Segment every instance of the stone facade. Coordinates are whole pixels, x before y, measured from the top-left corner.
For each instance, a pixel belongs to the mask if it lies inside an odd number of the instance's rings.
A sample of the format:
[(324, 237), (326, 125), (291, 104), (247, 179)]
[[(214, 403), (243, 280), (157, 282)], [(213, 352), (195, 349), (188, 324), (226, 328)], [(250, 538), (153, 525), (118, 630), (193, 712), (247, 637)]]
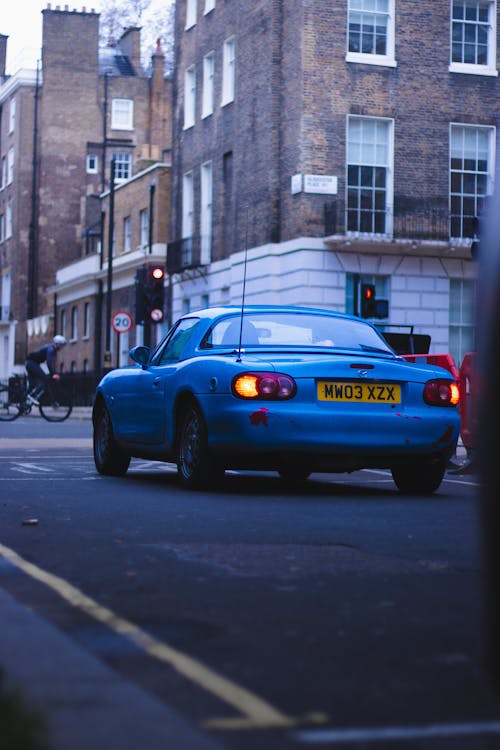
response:
[[(490, 128), (493, 142), (498, 106), (498, 78), (495, 64), (470, 66), (451, 64), (451, 7), (448, 0), (428, 0), (416, 5), (410, 0), (391, 0), (386, 59), (354, 54), (347, 48), (350, 2), (254, 2), (217, 2), (209, 14), (199, 1), (195, 23), (186, 23), (186, 1), (177, 2), (172, 202), (172, 239), (184, 243), (183, 198), (185, 175), (193, 175), (193, 238), (201, 234), (201, 166), (211, 161), (213, 178), (211, 258), (198, 277), (179, 271), (174, 282), (174, 310), (178, 312), (209, 302), (238, 302), (240, 257), (246, 246), (249, 260), (249, 301), (308, 304), (356, 312), (348, 288), (364, 279), (378, 281), (389, 299), (390, 318), (383, 324), (414, 325), (418, 331), (432, 334), (434, 351), (451, 347), (454, 281), (459, 281), (470, 300), (476, 269), (470, 258), (471, 233), (466, 228), (459, 238), (450, 233), (450, 128), (455, 125)], [(388, 146), (387, 229), (383, 232), (350, 231), (347, 224), (348, 122), (353, 117), (387, 122), (391, 133)], [(228, 38), (234, 39), (235, 97), (228, 103), (222, 103), (223, 47)], [(214, 113), (203, 117), (205, 57), (214, 52)], [(193, 70), (196, 83), (193, 125), (184, 121), (191, 94), (185, 90), (186, 71)], [(305, 189), (305, 176), (332, 176), (330, 194)], [(490, 28), (496, 29), (498, 7), (491, 2)], [(487, 192), (491, 191), (493, 157), (491, 152)], [(497, 38), (488, 41), (496, 60)], [(231, 165), (230, 188), (227, 179), (228, 154)], [(464, 353), (455, 347), (455, 357)]]

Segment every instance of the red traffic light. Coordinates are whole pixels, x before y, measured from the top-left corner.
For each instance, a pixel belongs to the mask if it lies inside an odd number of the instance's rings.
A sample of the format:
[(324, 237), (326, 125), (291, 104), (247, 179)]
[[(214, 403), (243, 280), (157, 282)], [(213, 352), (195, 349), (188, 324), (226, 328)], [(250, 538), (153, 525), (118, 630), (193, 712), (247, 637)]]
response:
[(368, 300), (370, 300), (374, 298), (374, 288), (372, 285), (368, 284), (363, 284), (363, 299)]
[(151, 270), (151, 274), (152, 278), (158, 281), (163, 279), (165, 275), (165, 271), (163, 267), (153, 267)]

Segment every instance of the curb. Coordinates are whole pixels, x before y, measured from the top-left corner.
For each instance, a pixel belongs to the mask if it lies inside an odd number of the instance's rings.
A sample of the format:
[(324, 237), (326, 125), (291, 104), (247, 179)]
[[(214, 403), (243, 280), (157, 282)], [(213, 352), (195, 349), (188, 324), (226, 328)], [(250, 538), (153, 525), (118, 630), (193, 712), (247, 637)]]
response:
[(48, 622), (42, 619), (0, 587), (0, 608), (2, 623), (2, 636), (0, 640), (0, 666), (4, 671), (6, 687), (19, 689), (25, 701), (40, 712), (47, 726), (50, 750), (108, 750), (112, 747), (122, 750), (164, 750), (169, 747), (178, 750), (223, 750), (220, 744), (194, 727), (183, 717), (135, 684), (123, 678)]

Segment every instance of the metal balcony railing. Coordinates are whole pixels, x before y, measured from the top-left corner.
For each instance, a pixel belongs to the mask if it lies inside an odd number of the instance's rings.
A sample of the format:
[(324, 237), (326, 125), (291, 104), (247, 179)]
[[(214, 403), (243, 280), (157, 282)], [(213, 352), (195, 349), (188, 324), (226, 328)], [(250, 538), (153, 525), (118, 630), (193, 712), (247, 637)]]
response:
[(168, 243), (167, 250), (167, 270), (169, 274), (177, 273), (191, 269), (198, 268), (203, 265), (201, 257), (202, 243), (200, 236), (192, 236)]
[[(472, 240), (475, 236), (477, 229), (477, 219), (473, 216), (456, 215), (450, 213), (448, 199), (431, 199), (425, 200), (408, 196), (396, 196), (393, 206), (388, 206), (385, 215), (385, 233), (381, 233), (396, 239), (402, 239), (426, 241), (448, 241), (452, 239)], [(365, 234), (361, 231), (347, 226), (345, 201), (339, 199), (324, 204), (324, 220), (325, 236), (349, 234), (353, 233)]]

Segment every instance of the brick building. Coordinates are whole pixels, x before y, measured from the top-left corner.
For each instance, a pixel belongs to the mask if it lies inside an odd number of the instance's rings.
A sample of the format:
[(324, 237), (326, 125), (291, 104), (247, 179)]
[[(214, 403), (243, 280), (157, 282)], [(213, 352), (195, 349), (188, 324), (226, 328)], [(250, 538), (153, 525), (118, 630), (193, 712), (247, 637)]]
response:
[(178, 0), (176, 11), (176, 38), (171, 237), (168, 254), (173, 280), (174, 313), (207, 304), (236, 303), (241, 299), (244, 251), (248, 250), (247, 302), (294, 303), (360, 313), (360, 291), (362, 282), (375, 284), (378, 297), (389, 300), (389, 312), (382, 324), (414, 325), (416, 331), (432, 334), (432, 351), (451, 351), (457, 361), (473, 346), (473, 307), (475, 268), (469, 252), (483, 198), (492, 191), (499, 95), (497, 64), (497, 2), (493, 0), (376, 0), (256, 2), (209, 0)]
[[(103, 48), (99, 45), (99, 17), (98, 13), (49, 7), (43, 11), (42, 62), (39, 73), (19, 71), (9, 78), (1, 68), (0, 103), (2, 109), (0, 155), (5, 162), (6, 181), (0, 192), (0, 215), (8, 228), (0, 238), (2, 265), (2, 324), (9, 331), (2, 344), (8, 348), (8, 363), (0, 373), (1, 378), (22, 367), (26, 353), (58, 332), (66, 335), (70, 343), (60, 354), (59, 369), (76, 371), (101, 369), (108, 336), (105, 316), (107, 287), (102, 281), (107, 275), (105, 195), (109, 188), (111, 160), (115, 165), (115, 187), (122, 195), (128, 182), (136, 205), (149, 212), (149, 180), (157, 180), (156, 202), (169, 200), (165, 162), (170, 160), (171, 130), (171, 82), (164, 77), (164, 57), (159, 47), (152, 57), (151, 70), (145, 72), (140, 61), (140, 28), (128, 28), (118, 42)], [(128, 249), (122, 246), (123, 225), (117, 223), (114, 253), (129, 252), (126, 281), (133, 295), (135, 268), (144, 262), (143, 252), (133, 253), (140, 243), (135, 237), (139, 230), (132, 227), (126, 238), (136, 243)], [(155, 251), (161, 243), (164, 262), (168, 228), (163, 217), (169, 210), (158, 202)], [(5, 59), (6, 37), (0, 37), (0, 62)], [(138, 185), (145, 195), (137, 196)], [(114, 217), (123, 222), (126, 217)]]

